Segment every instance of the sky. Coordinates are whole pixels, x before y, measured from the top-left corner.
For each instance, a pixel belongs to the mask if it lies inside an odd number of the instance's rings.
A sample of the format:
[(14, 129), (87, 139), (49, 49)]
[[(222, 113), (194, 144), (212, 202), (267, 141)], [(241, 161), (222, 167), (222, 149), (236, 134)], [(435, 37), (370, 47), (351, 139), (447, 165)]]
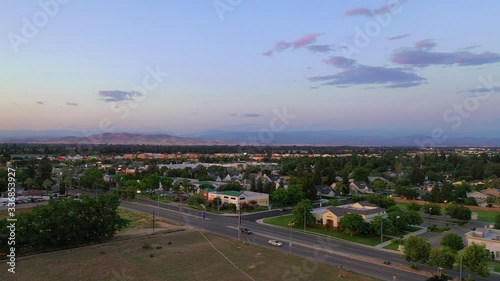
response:
[(499, 132), (500, 116), (500, 43), (498, 36), (500, 1), (424, 1), (407, 0), (378, 1), (206, 0), (155, 1), (107, 0), (44, 0), (34, 1), (2, 0), (0, 4), (0, 110), (0, 130), (97, 130), (103, 132), (136, 131), (182, 134), (208, 130), (247, 130), (294, 131), (355, 130), (406, 131), (431, 135), (437, 130), (468, 135)]

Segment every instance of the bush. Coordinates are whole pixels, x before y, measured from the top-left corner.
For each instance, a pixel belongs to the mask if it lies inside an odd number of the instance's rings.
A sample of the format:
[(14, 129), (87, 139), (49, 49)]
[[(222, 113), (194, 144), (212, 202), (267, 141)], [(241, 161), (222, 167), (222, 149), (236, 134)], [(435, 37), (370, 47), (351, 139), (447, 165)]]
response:
[(147, 250), (152, 249), (152, 248), (151, 244), (144, 242), (146, 243), (143, 243), (142, 249)]

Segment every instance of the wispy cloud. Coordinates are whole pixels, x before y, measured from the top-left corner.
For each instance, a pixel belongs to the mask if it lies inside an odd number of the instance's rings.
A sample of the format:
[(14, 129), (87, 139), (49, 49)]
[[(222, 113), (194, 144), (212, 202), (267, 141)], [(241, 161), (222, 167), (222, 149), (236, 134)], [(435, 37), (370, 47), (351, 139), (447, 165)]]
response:
[(339, 87), (344, 87), (353, 85), (374, 84), (384, 84), (384, 87), (391, 88), (401, 88), (414, 87), (425, 83), (427, 79), (421, 77), (414, 73), (402, 68), (377, 67), (358, 64), (355, 60), (339, 56), (323, 60), (327, 64), (342, 69), (342, 71), (336, 74), (331, 75), (317, 76), (310, 77), (308, 81), (317, 82), (323, 82), (323, 85), (333, 85)]
[(109, 90), (105, 91), (99, 91), (99, 99), (105, 102), (127, 102), (132, 101), (137, 97), (143, 96), (143, 94), (139, 92), (132, 91), (128, 92), (126, 91), (113, 90)]
[(41, 105), (45, 105), (46, 103), (42, 101), (37, 101), (36, 104)]
[(463, 91), (457, 92), (460, 93), (500, 93), (500, 87), (493, 87), (489, 88), (481, 88), (471, 89)]
[(234, 117), (249, 118), (255, 118), (263, 116), (261, 115), (263, 114), (251, 113), (240, 114), (233, 113), (229, 115)]
[[(288, 42), (283, 40), (277, 41), (274, 45), (272, 49), (262, 53), (262, 55), (267, 56), (272, 56), (276, 53), (283, 51), (292, 47), (295, 49), (297, 48), (301, 48), (312, 44), (315, 43), (317, 38), (323, 34), (321, 33), (309, 33), (311, 34), (307, 34), (292, 42)], [(313, 47), (311, 51), (320, 50), (320, 49), (324, 51), (325, 47)], [(327, 45), (315, 45), (318, 46), (329, 46)]]
[(321, 36), (323, 34), (319, 33), (313, 33), (302, 36), (301, 38), (300, 38), (294, 41), (293, 44), (294, 48), (300, 48), (311, 44), (315, 42), (317, 37)]
[(332, 45), (309, 45), (311, 46), (307, 46), (307, 49), (312, 52), (317, 53), (328, 53), (334, 51), (334, 49)]
[(71, 106), (75, 106), (75, 107), (79, 106), (79, 104), (75, 102), (66, 102), (66, 105)]
[(406, 0), (399, 0), (389, 4), (380, 7), (376, 9), (372, 9), (360, 7), (351, 9), (346, 11), (343, 15), (350, 16), (361, 16), (372, 17), (376, 15), (379, 15), (387, 13), (397, 8), (402, 4), (408, 1)]
[(387, 37), (388, 40), (396, 40), (404, 38), (409, 36), (411, 35), (407, 33), (405, 34), (398, 35), (391, 37)]
[(431, 51), (436, 45), (432, 40), (424, 40), (416, 43), (414, 48), (404, 48), (396, 50), (393, 54), (392, 58), (392, 62), (402, 65), (418, 66), (421, 67), (432, 65), (457, 65), (461, 66), (480, 65), (500, 62), (500, 54), (488, 52), (478, 53), (474, 53), (467, 51), (445, 52), (437, 52)]
[(427, 50), (433, 49), (436, 45), (436, 43), (431, 39), (424, 39), (426, 40), (422, 40), (415, 43), (415, 48)]

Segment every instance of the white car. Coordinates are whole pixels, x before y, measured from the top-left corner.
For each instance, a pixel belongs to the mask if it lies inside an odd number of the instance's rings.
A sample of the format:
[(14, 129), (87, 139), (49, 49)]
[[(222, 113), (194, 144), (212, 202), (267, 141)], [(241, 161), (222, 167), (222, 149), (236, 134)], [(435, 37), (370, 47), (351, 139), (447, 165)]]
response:
[(270, 240), (269, 239), (268, 244), (279, 247), (283, 246), (283, 242), (276, 240)]

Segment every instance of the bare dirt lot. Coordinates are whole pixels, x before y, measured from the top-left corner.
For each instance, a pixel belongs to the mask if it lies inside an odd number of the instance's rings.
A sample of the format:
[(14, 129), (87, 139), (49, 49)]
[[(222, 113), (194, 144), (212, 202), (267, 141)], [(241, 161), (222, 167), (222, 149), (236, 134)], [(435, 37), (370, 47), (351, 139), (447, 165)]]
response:
[[(251, 245), (244, 245), (236, 241), (212, 234), (193, 230), (187, 230), (173, 233), (159, 234), (151, 236), (118, 241), (75, 249), (55, 252), (22, 258), (16, 261), (16, 274), (8, 273), (6, 263), (0, 264), (0, 280), (58, 281), (77, 280), (139, 281), (168, 280), (201, 280), (214, 281), (229, 280), (233, 281), (244, 280), (340, 280), (337, 275), (344, 274), (344, 280), (350, 280), (371, 281), (376, 279), (334, 268), (321, 264), (314, 264), (297, 257)], [(299, 279), (298, 275), (291, 273), (293, 265), (299, 267), (306, 278)]]

